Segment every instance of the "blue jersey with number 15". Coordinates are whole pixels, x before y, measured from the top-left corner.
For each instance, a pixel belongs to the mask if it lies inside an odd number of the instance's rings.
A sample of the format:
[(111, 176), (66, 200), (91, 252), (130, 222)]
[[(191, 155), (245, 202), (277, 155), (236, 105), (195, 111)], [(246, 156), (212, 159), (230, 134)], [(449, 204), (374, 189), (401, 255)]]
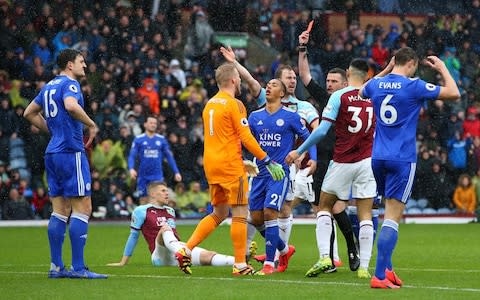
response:
[(83, 136), (83, 124), (71, 116), (65, 108), (64, 101), (68, 96), (77, 99), (79, 105), (84, 108), (84, 101), (79, 82), (65, 75), (59, 75), (50, 81), (43, 87), (38, 95), (33, 100), (43, 108), (43, 113), (47, 123), (48, 128), (51, 134), (51, 138), (45, 153), (65, 153), (80, 152), (84, 151)]
[(362, 93), (363, 97), (372, 99), (376, 120), (376, 124), (374, 141), (372, 153), (372, 159), (412, 162), (416, 162), (417, 158), (416, 151), (416, 131), (420, 109), (426, 100), (436, 100), (440, 91), (440, 87), (416, 78), (409, 78), (395, 74), (389, 74), (387, 76), (370, 80), (364, 88)]

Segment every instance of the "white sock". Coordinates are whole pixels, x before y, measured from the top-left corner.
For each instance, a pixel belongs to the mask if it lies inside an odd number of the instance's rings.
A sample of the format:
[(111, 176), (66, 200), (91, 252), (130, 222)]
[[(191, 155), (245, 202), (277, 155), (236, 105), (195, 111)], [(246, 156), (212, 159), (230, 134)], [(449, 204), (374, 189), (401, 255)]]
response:
[(164, 243), (165, 247), (174, 253), (178, 251), (182, 248), (182, 245), (175, 236), (173, 232), (174, 231), (167, 231), (163, 232), (162, 236)]
[[(279, 236), (284, 242), (288, 250), (288, 248), (289, 240), (292, 228), (293, 220), (293, 216), (291, 215), (287, 218), (278, 218)], [(280, 253), (277, 249), (275, 257), (275, 261), (279, 259), (278, 258), (280, 254)]]
[(279, 234), (280, 238), (288, 245), (290, 236), (291, 233), (293, 220), (292, 215), (291, 215), (287, 218), (278, 218)]
[(360, 258), (360, 267), (363, 268), (368, 269), (370, 259), (371, 259), (373, 244), (373, 222), (370, 220), (364, 220), (359, 223), (360, 228), (359, 229), (359, 246), (360, 248), (359, 252)]
[(213, 266), (233, 266), (235, 260), (233, 256), (230, 256), (222, 254), (216, 254), (212, 257), (211, 264)]
[(319, 257), (321, 258), (329, 256), (330, 250), (330, 239), (332, 232), (332, 217), (330, 212), (324, 211), (318, 211), (317, 216), (316, 229), (317, 245), (319, 252)]
[(246, 250), (246, 254), (247, 256), (250, 255), (250, 245), (254, 238), (257, 230), (256, 231), (256, 227), (252, 224), (248, 222), (247, 223), (247, 239)]
[(336, 222), (333, 218), (333, 228), (335, 236), (334, 237), (333, 248), (333, 252), (334, 260), (336, 261), (340, 261), (339, 253), (338, 251), (338, 247), (337, 230)]

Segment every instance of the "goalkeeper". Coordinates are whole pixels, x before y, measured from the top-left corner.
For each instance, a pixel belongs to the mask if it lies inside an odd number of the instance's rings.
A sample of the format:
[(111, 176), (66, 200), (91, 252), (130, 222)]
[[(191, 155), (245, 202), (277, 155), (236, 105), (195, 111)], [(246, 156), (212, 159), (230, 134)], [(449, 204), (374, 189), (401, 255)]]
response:
[[(232, 220), (230, 231), (233, 246), (235, 261), (233, 268), (232, 275), (253, 275), (254, 269), (246, 263), (246, 253), (248, 201), (247, 197), (248, 185), (246, 170), (241, 155), (241, 144), (256, 157), (262, 161), (262, 166), (266, 165), (269, 171), (275, 180), (282, 180), (285, 174), (281, 165), (271, 160), (255, 139), (250, 130), (245, 108), (241, 101), (235, 98), (241, 91), (241, 80), (238, 72), (233, 64), (226, 63), (216, 68), (215, 77), (219, 90), (206, 104), (202, 114), (204, 129), (204, 167), (209, 187), (213, 212), (202, 219), (189, 239), (184, 248), (177, 251), (176, 257), (183, 272), (191, 275), (191, 250), (209, 236), (228, 215), (231, 208)], [(289, 147), (287, 152), (293, 148)]]
[[(266, 259), (259, 275), (268, 275), (274, 273), (274, 261), (276, 249), (280, 251), (279, 263), (276, 272), (284, 272), (288, 265), (288, 260), (295, 251), (295, 247), (287, 245), (279, 236), (279, 230), (277, 218), (289, 186), (289, 176), (284, 177), (280, 182), (272, 180), (276, 171), (263, 161), (258, 161), (260, 173), (252, 181), (249, 202), (251, 223), (257, 227), (266, 240)], [(267, 153), (270, 158), (282, 164), (283, 169), (287, 175), (290, 169), (285, 162), (285, 158), (294, 145), (297, 136), (305, 141), (309, 136), (309, 131), (302, 123), (299, 114), (283, 106), (280, 100), (286, 95), (286, 87), (280, 79), (272, 79), (266, 85), (266, 106), (250, 114), (248, 121), (251, 130), (260, 145)], [(316, 146), (309, 148), (310, 159), (309, 164), (314, 164), (316, 160)]]

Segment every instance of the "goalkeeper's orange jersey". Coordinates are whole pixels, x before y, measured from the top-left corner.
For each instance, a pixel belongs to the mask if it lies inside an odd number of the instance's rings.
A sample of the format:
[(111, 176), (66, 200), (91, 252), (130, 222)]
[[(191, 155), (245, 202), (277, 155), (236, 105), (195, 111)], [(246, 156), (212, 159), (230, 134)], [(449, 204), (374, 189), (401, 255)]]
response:
[(258, 159), (264, 159), (267, 154), (261, 148), (252, 134), (249, 127), (245, 108), (242, 102), (224, 92), (220, 91), (207, 102), (202, 114), (204, 126), (204, 167), (206, 176), (209, 184), (213, 184), (230, 182), (237, 179), (245, 174), (245, 170), (243, 164), (241, 144)]

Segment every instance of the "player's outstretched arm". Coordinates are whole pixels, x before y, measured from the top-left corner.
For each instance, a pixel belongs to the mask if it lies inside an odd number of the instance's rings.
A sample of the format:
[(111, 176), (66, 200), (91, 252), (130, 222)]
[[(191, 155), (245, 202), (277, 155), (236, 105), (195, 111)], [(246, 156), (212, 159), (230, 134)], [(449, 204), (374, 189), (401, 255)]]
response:
[(237, 61), (234, 52), (230, 46), (226, 47), (228, 48), (222, 47), (221, 46), (220, 51), (224, 57), (228, 62), (234, 63), (234, 64), (242, 79), (243, 80), (247, 82), (249, 88), (249, 92), (255, 97), (259, 95), (260, 93), (261, 87), (260, 83), (256, 80), (255, 80), (248, 70)]
[(309, 40), (309, 31), (305, 31), (300, 34), (299, 38), (299, 52), (298, 59), (299, 75), (304, 85), (307, 86), (310, 82), (312, 79), (311, 72), (310, 72), (308, 60), (306, 48)]
[(139, 236), (139, 231), (137, 230), (131, 229), (130, 234), (127, 240), (124, 250), (124, 254), (120, 262), (116, 263), (112, 263), (106, 264), (109, 266), (123, 266), (127, 264), (129, 259), (133, 254), (133, 252), (136, 246)]
[(108, 263), (107, 266), (114, 266), (119, 267), (123, 266), (127, 264), (129, 259), (129, 256), (123, 256), (120, 262), (114, 263)]
[(310, 135), (302, 144), (297, 150), (298, 154), (300, 155), (306, 151), (310, 149), (315, 145), (319, 143), (326, 135), (332, 124), (331, 122), (323, 120), (320, 124)]
[(445, 85), (440, 88), (440, 92), (438, 98), (438, 99), (443, 100), (458, 100), (460, 97), (460, 93), (457, 85), (447, 68), (442, 60), (435, 56), (429, 56), (424, 60), (424, 64), (425, 64), (440, 73), (444, 79)]
[(23, 116), (32, 124), (41, 130), (45, 132), (49, 133), (49, 131), (45, 120), (41, 113), (43, 108), (34, 101), (32, 101), (27, 107), (24, 112)]

